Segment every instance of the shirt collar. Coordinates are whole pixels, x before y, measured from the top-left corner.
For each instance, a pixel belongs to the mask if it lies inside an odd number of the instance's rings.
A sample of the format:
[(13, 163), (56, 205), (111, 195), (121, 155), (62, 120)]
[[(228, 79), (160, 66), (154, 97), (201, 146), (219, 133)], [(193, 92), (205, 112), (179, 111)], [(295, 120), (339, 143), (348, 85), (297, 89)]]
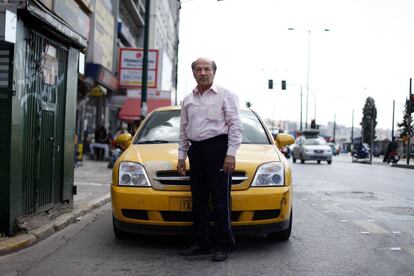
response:
[[(218, 86), (213, 83), (211, 87), (207, 90), (205, 92), (211, 91), (216, 93), (217, 95), (219, 92)], [(193, 89), (192, 93), (193, 91), (193, 95), (197, 95), (195, 94), (199, 93), (198, 87), (197, 86)]]

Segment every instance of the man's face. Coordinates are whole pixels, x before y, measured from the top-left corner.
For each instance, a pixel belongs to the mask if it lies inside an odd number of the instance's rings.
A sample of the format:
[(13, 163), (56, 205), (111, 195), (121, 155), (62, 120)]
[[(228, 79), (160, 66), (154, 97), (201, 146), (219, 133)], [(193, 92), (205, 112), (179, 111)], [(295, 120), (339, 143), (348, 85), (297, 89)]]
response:
[(202, 87), (209, 86), (211, 86), (213, 82), (215, 74), (214, 70), (213, 70), (211, 62), (207, 60), (198, 60), (195, 65), (193, 72), (194, 77), (198, 85)]

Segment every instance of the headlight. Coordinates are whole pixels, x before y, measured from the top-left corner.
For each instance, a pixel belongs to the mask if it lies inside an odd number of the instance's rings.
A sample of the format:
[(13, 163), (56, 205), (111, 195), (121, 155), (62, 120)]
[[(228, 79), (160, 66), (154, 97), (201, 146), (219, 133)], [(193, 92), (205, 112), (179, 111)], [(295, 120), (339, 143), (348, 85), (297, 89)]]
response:
[(119, 182), (118, 186), (127, 186), (146, 187), (150, 187), (151, 185), (148, 178), (144, 168), (141, 164), (133, 162), (122, 162), (120, 163), (119, 172)]
[(284, 186), (284, 168), (283, 164), (274, 162), (269, 162), (271, 163), (266, 163), (261, 165), (258, 169), (252, 183), (252, 186), (257, 187), (265, 187), (280, 186)]
[(305, 147), (304, 146), (304, 151), (307, 152), (312, 152), (312, 150)]

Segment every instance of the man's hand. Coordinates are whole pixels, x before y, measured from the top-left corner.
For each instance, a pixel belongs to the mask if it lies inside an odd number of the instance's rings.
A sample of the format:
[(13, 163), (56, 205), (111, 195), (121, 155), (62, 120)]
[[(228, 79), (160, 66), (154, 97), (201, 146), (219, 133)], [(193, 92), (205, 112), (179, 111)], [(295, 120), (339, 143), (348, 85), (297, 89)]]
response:
[(186, 164), (185, 160), (181, 159), (179, 159), (177, 163), (177, 170), (179, 175), (184, 176), (186, 175)]
[(223, 168), (224, 172), (228, 173), (232, 173), (234, 171), (236, 163), (235, 161), (235, 157), (230, 155), (226, 155), (224, 161)]

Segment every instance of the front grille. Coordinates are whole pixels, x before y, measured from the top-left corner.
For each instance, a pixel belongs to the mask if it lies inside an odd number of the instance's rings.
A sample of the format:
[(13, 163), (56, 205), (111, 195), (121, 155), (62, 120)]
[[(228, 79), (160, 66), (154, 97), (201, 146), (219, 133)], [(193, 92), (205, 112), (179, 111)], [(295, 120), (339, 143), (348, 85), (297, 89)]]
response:
[[(193, 220), (193, 212), (189, 212), (169, 211), (162, 211), (160, 212), (162, 216), (164, 221), (175, 222), (192, 222)], [(234, 221), (238, 221), (239, 217), (240, 217), (241, 211), (232, 211), (231, 214), (231, 220)], [(210, 221), (214, 221), (214, 219), (211, 214), (210, 219)]]
[[(183, 186), (186, 185), (190, 185), (189, 171), (188, 173), (187, 171), (187, 176), (183, 176), (179, 175), (177, 171), (158, 171), (155, 176), (154, 179), (164, 185), (179, 185)], [(239, 184), (248, 179), (245, 172), (241, 171), (235, 171), (232, 175), (232, 185), (235, 185)]]
[(259, 210), (254, 212), (253, 220), (261, 220), (274, 219), (279, 217), (280, 213), (280, 209), (275, 209), (273, 210)]
[(148, 220), (149, 220), (148, 216), (147, 211), (143, 210), (125, 209), (122, 209), (121, 211), (123, 216), (130, 219)]

